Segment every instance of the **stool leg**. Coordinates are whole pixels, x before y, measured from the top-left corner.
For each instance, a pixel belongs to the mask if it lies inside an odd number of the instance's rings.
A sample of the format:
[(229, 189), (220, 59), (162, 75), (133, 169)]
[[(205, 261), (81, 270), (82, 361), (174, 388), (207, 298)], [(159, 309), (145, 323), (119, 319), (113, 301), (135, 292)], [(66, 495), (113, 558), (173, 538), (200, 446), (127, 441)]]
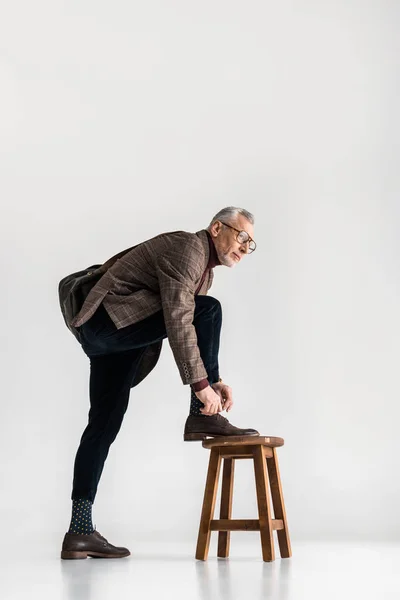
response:
[(211, 448), (207, 477), (204, 495), (202, 511), (198, 536), (196, 552), (195, 558), (199, 560), (207, 560), (210, 540), (210, 521), (212, 520), (214, 512), (217, 493), (221, 459), (218, 448)]
[[(221, 496), (220, 515), (220, 519), (230, 519), (232, 512), (233, 485), (234, 467), (234, 460), (231, 458), (225, 458), (223, 470)], [(226, 558), (229, 556), (230, 540), (230, 531), (220, 531), (218, 537), (218, 546), (217, 557)]]
[(282, 558), (288, 558), (292, 556), (285, 508), (282, 488), (278, 463), (277, 449), (273, 447), (273, 455), (271, 458), (267, 458), (267, 463), (271, 489), (271, 493), (274, 510), (274, 515), (275, 519), (283, 520), (284, 529), (277, 531), (280, 553)]
[(270, 562), (275, 560), (272, 522), (271, 519), (271, 510), (269, 494), (269, 481), (267, 467), (262, 445), (256, 445), (253, 449), (253, 454), (256, 486), (258, 507), (263, 561)]

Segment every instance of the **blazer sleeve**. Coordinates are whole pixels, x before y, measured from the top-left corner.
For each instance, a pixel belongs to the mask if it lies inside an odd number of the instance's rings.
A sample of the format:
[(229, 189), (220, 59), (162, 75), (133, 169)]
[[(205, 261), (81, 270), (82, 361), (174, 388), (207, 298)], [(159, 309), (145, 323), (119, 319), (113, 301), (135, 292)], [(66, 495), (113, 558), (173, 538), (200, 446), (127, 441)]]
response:
[(182, 245), (179, 249), (171, 250), (159, 257), (156, 268), (165, 323), (168, 338), (182, 381), (184, 385), (195, 383), (208, 377), (198, 348), (196, 331), (193, 324), (195, 305), (195, 295), (196, 285), (201, 277), (204, 265), (204, 257), (201, 250), (189, 245)]

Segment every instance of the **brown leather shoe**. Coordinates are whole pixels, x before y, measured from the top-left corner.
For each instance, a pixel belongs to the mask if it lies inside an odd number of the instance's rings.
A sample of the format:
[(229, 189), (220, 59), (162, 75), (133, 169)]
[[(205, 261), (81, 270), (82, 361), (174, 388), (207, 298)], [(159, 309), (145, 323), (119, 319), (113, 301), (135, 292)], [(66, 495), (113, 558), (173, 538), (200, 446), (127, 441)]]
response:
[(126, 548), (122, 547), (116, 547), (109, 543), (98, 531), (94, 530), (93, 534), (82, 534), (66, 533), (63, 541), (61, 555), (61, 559), (85, 559), (89, 556), (95, 558), (122, 558), (130, 555), (130, 551)]
[(228, 436), (240, 436), (259, 435), (258, 431), (254, 429), (241, 429), (229, 423), (228, 419), (227, 419), (218, 413), (210, 416), (202, 415), (189, 415), (185, 423), (184, 436), (184, 441), (200, 441), (206, 439), (207, 437)]

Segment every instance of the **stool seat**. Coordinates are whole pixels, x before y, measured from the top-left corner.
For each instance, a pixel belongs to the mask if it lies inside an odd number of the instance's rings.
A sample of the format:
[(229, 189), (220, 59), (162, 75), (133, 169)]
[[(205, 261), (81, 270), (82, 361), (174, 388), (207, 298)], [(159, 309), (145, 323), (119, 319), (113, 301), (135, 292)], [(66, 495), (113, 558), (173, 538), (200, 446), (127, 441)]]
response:
[[(260, 436), (222, 436), (204, 440), (201, 446), (211, 450), (206, 482), (196, 550), (196, 559), (207, 560), (211, 531), (218, 531), (218, 557), (225, 558), (229, 557), (230, 535), (231, 531), (260, 531), (263, 560), (269, 563), (275, 559), (273, 532), (277, 532), (281, 558), (291, 557), (291, 548), (276, 449), (284, 445), (284, 439), (280, 437)], [(253, 459), (254, 467), (259, 519), (232, 519), (234, 461), (238, 459)], [(217, 492), (221, 461), (224, 461), (221, 494), (220, 519), (213, 520)], [(274, 516), (272, 516), (270, 496), (271, 494)]]
[(205, 448), (211, 448), (217, 446), (224, 446), (231, 445), (235, 446), (242, 445), (261, 445), (269, 447), (279, 447), (284, 445), (284, 439), (279, 437), (263, 436), (252, 436), (221, 436), (204, 440), (201, 445)]

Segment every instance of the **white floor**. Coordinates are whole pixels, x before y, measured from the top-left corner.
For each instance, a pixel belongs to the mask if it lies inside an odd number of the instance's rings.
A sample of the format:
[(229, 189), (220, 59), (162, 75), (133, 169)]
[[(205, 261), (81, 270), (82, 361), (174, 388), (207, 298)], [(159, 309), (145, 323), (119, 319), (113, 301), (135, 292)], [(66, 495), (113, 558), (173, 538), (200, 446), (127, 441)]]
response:
[(47, 600), (118, 600), (122, 599), (203, 600), (314, 600), (400, 600), (400, 544), (366, 543), (292, 543), (293, 556), (289, 559), (280, 559), (278, 547), (276, 560), (272, 563), (264, 563), (261, 558), (261, 548), (257, 534), (247, 533), (248, 539), (244, 541), (242, 532), (232, 533), (230, 559), (216, 559), (216, 533), (211, 543), (209, 556), (206, 562), (194, 560), (194, 544), (146, 543), (127, 544), (126, 540), (109, 540), (113, 543), (128, 546), (132, 553), (130, 557), (122, 559), (93, 559), (64, 561), (59, 558), (59, 543), (42, 545), (40, 540), (26, 540), (18, 547), (0, 548), (0, 600)]

